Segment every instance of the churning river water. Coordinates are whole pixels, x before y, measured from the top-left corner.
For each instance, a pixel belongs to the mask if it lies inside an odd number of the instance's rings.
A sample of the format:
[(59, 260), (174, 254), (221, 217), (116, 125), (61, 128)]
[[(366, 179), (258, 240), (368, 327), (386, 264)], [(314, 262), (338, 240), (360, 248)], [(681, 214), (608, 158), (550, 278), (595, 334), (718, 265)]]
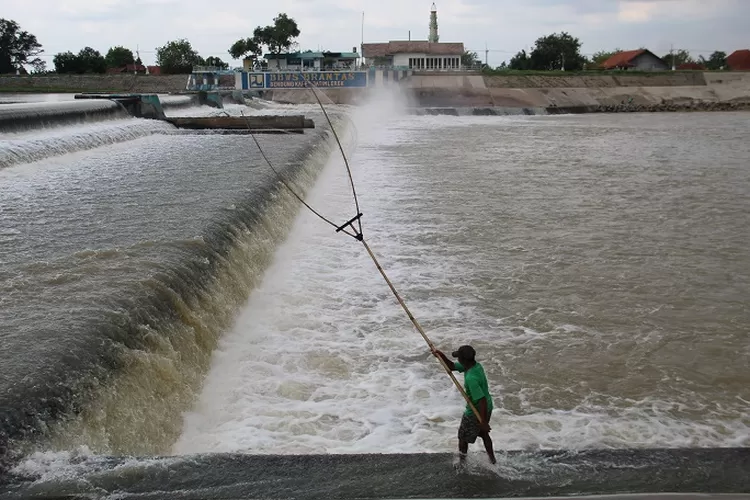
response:
[[(394, 299), (361, 245), (315, 218), (281, 188), (248, 136), (179, 133), (163, 123), (124, 118), (6, 135), (0, 143), (0, 157), (9, 159), (0, 173), (0, 399), (8, 447), (27, 455), (14, 472), (46, 475), (97, 456), (200, 456), (207, 453), (279, 454), (452, 452), (463, 400)], [(365, 236), (388, 274), (434, 343), (447, 352), (464, 343), (473, 344), (487, 373), (496, 408), (491, 423), (497, 450), (750, 447), (750, 142), (750, 114), (724, 113), (474, 117), (407, 116), (390, 97), (374, 106), (345, 110), (350, 118), (340, 121), (361, 203)], [(322, 116), (315, 115), (317, 130), (302, 136), (259, 136), (269, 156), (323, 214), (341, 223), (356, 215), (343, 162), (331, 145)]]

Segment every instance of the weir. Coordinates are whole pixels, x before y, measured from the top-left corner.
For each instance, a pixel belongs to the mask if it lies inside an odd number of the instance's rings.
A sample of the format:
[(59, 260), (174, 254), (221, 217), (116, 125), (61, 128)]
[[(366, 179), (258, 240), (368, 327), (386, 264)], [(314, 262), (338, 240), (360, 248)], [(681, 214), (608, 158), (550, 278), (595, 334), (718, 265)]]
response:
[(734, 499), (750, 499), (750, 450), (725, 448), (721, 449), (657, 449), (512, 451), (498, 454), (498, 466), (494, 470), (474, 456), (470, 456), (463, 471), (454, 469), (455, 455), (446, 453), (420, 454), (252, 455), (248, 454), (212, 454), (138, 459), (122, 457), (73, 457), (54, 474), (43, 475), (43, 457), (32, 457), (11, 472), (0, 486), (0, 492), (11, 500), (33, 492), (35, 498), (58, 498), (62, 495), (113, 494), (134, 498), (187, 499), (281, 498), (310, 499), (330, 498), (343, 499), (565, 497), (578, 496), (640, 494), (642, 499), (659, 498), (658, 494), (677, 494), (672, 499), (689, 498), (687, 494), (712, 493), (704, 499), (739, 493)]
[(0, 106), (0, 132), (4, 133), (21, 131), (41, 127), (57, 125), (81, 123), (96, 120), (105, 120), (128, 116), (126, 110), (116, 102), (109, 100), (78, 102), (74, 101), (51, 103), (42, 102), (38, 103), (9, 104)]
[[(64, 448), (68, 439), (86, 438), (95, 449), (117, 453), (134, 446), (149, 454), (165, 450), (177, 436), (178, 425), (165, 432), (163, 422), (180, 418), (179, 412), (186, 409), (208, 364), (217, 339), (269, 263), (276, 245), (283, 239), (299, 206), (262, 164), (253, 145), (244, 142), (241, 155), (231, 155), (229, 162), (237, 165), (227, 175), (253, 180), (234, 202), (232, 210), (210, 210), (205, 200), (198, 211), (202, 220), (213, 213), (215, 218), (178, 236), (176, 242), (141, 246), (130, 241), (150, 238), (142, 229), (119, 238), (106, 237), (102, 228), (84, 244), (98, 249), (54, 259), (57, 277), (74, 277), (85, 271), (88, 283), (78, 293), (96, 289), (96, 299), (90, 299), (70, 318), (63, 310), (50, 307), (74, 299), (75, 293), (50, 301), (41, 293), (4, 304), (5, 310), (14, 319), (3, 334), (22, 339), (0, 350), (0, 363), (4, 372), (0, 382), (0, 477), (10, 464), (39, 445), (48, 450), (51, 441)], [(332, 146), (330, 131), (324, 126), (308, 136), (274, 142), (281, 152), (273, 156), (283, 174), (303, 191), (309, 188), (327, 160)], [(153, 271), (107, 279), (106, 274), (118, 268), (119, 255), (131, 254), (129, 267), (155, 260), (169, 259)], [(161, 179), (158, 170), (186, 164), (176, 160), (136, 174), (138, 185), (160, 185), (148, 178)], [(32, 300), (40, 301), (39, 309), (48, 309), (43, 322), (23, 320)], [(170, 380), (180, 380), (176, 387), (156, 387), (142, 377), (158, 380), (167, 363)], [(119, 107), (111, 101), (70, 102), (73, 108), (95, 109)], [(227, 156), (218, 148), (201, 162), (215, 180), (216, 157)], [(47, 338), (62, 343), (70, 335), (65, 352), (49, 351)], [(105, 261), (115, 259), (97, 272), (100, 251)], [(236, 148), (242, 143), (229, 137), (222, 141)], [(51, 224), (64, 226), (66, 217), (58, 216)], [(117, 292), (117, 286), (126, 286), (127, 293)], [(195, 176), (204, 168), (190, 168)], [(141, 156), (144, 163), (151, 161), (148, 154)], [(156, 209), (146, 212), (152, 220)], [(116, 196), (126, 196), (121, 187)], [(151, 241), (164, 238), (152, 234)], [(43, 271), (37, 279), (46, 280)], [(107, 190), (106, 183), (96, 190)], [(159, 196), (150, 199), (157, 205)], [(168, 189), (178, 189), (175, 182)]]

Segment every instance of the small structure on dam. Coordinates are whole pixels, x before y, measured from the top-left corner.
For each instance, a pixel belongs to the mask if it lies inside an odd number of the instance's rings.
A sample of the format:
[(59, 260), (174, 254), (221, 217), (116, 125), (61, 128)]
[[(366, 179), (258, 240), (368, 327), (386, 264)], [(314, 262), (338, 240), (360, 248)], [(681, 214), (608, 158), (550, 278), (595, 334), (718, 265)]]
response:
[[(178, 128), (191, 129), (205, 129), (244, 130), (260, 133), (303, 133), (305, 129), (315, 128), (313, 120), (301, 115), (278, 115), (232, 116), (176, 117), (167, 117), (164, 111), (164, 105), (158, 95), (154, 94), (77, 94), (74, 99), (89, 100), (106, 100), (114, 102), (125, 108), (130, 115), (140, 118), (154, 119), (169, 122)], [(206, 105), (219, 108), (223, 108), (221, 97), (217, 92), (200, 91), (195, 93), (182, 95), (174, 97), (191, 105)]]

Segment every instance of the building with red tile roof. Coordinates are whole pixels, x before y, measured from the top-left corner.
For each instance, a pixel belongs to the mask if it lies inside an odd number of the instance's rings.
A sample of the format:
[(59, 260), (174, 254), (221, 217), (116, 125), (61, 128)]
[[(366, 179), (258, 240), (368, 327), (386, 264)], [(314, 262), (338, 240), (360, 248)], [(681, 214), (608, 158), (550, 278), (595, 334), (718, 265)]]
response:
[(740, 49), (742, 50), (737, 50), (727, 57), (726, 61), (727, 65), (731, 70), (736, 71), (750, 71), (750, 49)]
[(667, 63), (647, 49), (632, 50), (620, 52), (614, 55), (602, 63), (602, 67), (609, 70), (618, 69), (631, 69), (645, 71), (661, 71), (668, 70), (669, 67)]

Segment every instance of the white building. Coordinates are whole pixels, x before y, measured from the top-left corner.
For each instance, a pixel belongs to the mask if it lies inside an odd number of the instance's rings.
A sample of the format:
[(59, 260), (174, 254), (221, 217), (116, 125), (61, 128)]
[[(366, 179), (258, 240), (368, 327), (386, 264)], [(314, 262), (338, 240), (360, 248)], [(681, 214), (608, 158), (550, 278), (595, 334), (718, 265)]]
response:
[(461, 57), (464, 52), (464, 43), (434, 43), (427, 41), (391, 41), (386, 43), (373, 43), (363, 44), (362, 53), (368, 66), (387, 66), (396, 69), (431, 70), (457, 70), (462, 68)]
[(385, 66), (396, 69), (427, 70), (458, 70), (462, 68), (461, 57), (464, 52), (464, 43), (439, 43), (437, 19), (437, 10), (434, 3), (430, 13), (430, 32), (428, 41), (392, 41), (385, 43), (368, 43), (362, 45), (362, 54), (367, 65), (379, 67)]

